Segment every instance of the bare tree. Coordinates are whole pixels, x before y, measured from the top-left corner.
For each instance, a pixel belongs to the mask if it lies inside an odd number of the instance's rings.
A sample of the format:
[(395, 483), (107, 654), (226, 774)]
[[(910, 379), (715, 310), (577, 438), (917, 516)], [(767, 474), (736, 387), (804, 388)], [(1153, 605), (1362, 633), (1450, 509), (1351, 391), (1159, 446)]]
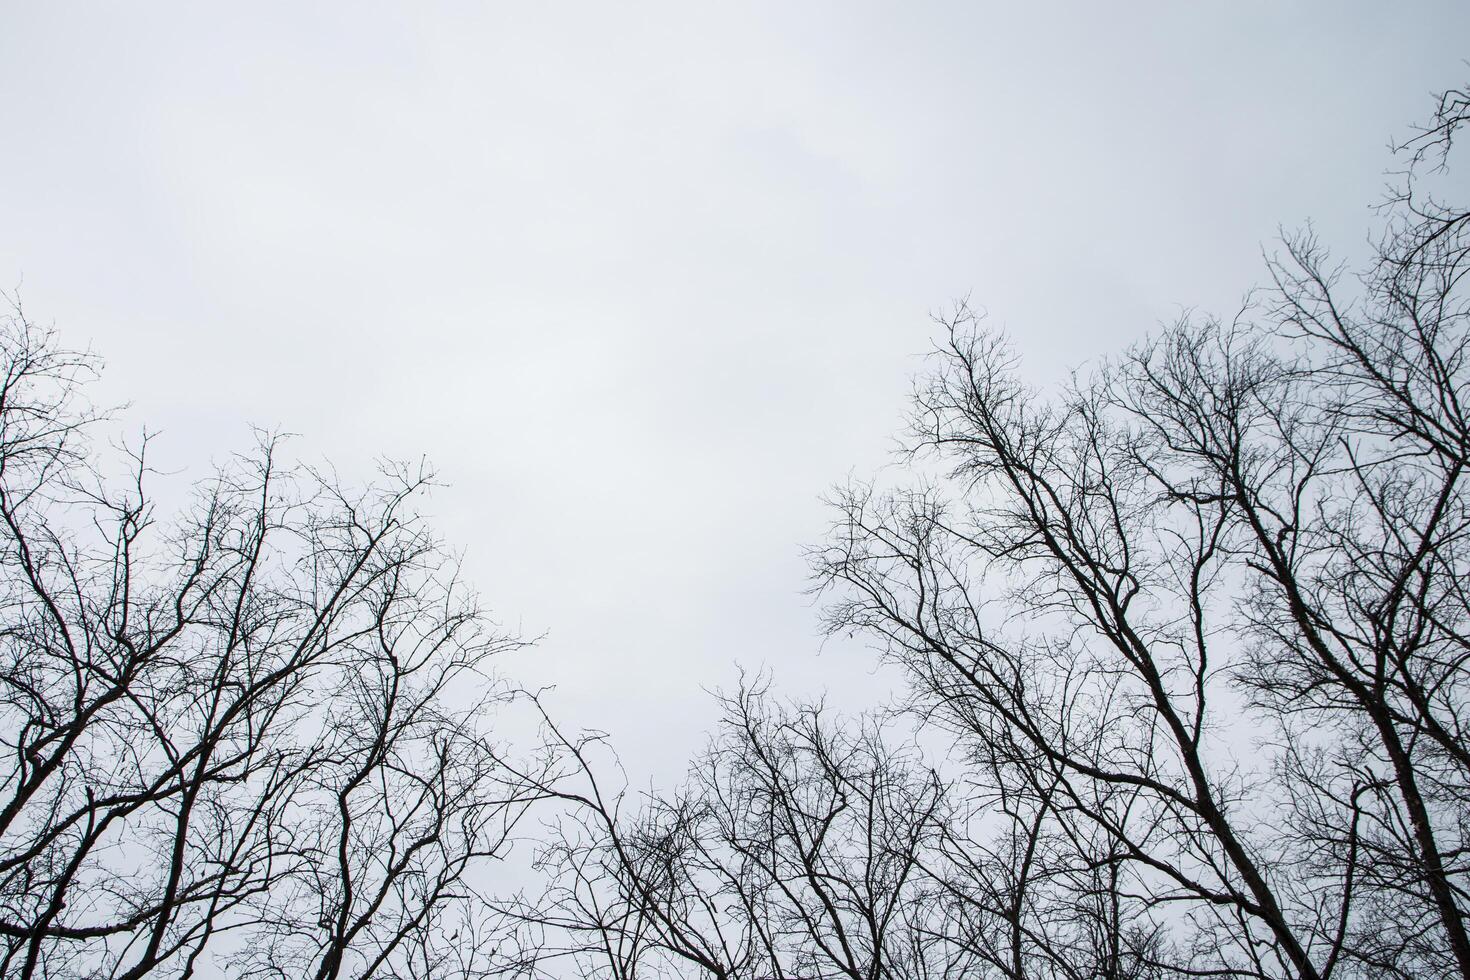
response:
[(762, 682), (722, 697), (719, 728), (677, 792), (634, 799), (602, 789), (595, 772), (595, 737), (564, 741), (585, 789), (558, 784), (571, 809), (542, 853), (552, 887), (520, 910), (549, 976), (568, 958), (579, 975), (878, 980), (953, 977), (1155, 977), (1156, 936), (1126, 919), (1118, 855), (1097, 839), (1080, 840), (1057, 822), (1057, 781), (1005, 785), (1001, 770), (936, 769), (913, 742), (896, 737), (874, 714), (845, 719), (818, 703), (780, 703)]
[(1470, 501), (1467, 491), (1467, 211), (1425, 190), (1437, 178), (1449, 187), (1451, 140), (1466, 117), (1465, 94), (1452, 91), (1409, 150), (1410, 166), (1391, 201), (1376, 261), (1356, 280), (1332, 268), (1312, 235), (1293, 236), (1270, 266), (1273, 286), (1232, 322), (1185, 320), (1050, 397), (1018, 382), (1008, 347), (963, 306), (944, 320), (945, 341), (917, 394), (909, 453), (942, 461), (946, 478), (889, 493), (858, 486), (837, 496), (841, 519), (817, 569), (834, 594), (831, 627), (874, 635), (915, 681), (913, 704), (956, 736), (997, 786), (1030, 785), (1038, 820), (1086, 866), (1115, 878), (1137, 965), (1178, 975), (1470, 977), (1467, 902), (1466, 582)]
[(609, 795), (597, 783), (587, 741), (569, 746), (583, 765), (586, 792), (567, 791), (567, 800), (578, 804), (542, 859), (554, 876), (548, 893), (527, 916), (570, 937), (565, 951), (575, 955), (582, 970), (622, 977), (697, 974), (720, 978), (843, 977), (860, 980), (931, 975), (934, 931), (915, 927), (933, 905), (919, 859), (941, 826), (942, 787), (913, 755), (889, 748), (872, 719), (845, 725), (819, 704), (774, 704), (763, 685), (742, 688), (720, 699), (720, 727), (679, 793), (649, 797), (626, 813), (624, 793)]
[(486, 673), (488, 659), (518, 642), (489, 623), (411, 507), (431, 480), (425, 470), (386, 466), (381, 485), (351, 493), (325, 472), (284, 464), (279, 440), (267, 436), (200, 486), (177, 519), (160, 523), (148, 493), (147, 442), (122, 456), (131, 474), (120, 483), (102, 475), (109, 458), (92, 439), (100, 418), (82, 400), (97, 358), (69, 351), (18, 313), (0, 324), (0, 931), (0, 974), (22, 978), (191, 976), (203, 968), (254, 977), (470, 977), (488, 973), (494, 939), (486, 905), (477, 899), (487, 861), (503, 853), (513, 827), (538, 792), (503, 766), (484, 722), (507, 692)]

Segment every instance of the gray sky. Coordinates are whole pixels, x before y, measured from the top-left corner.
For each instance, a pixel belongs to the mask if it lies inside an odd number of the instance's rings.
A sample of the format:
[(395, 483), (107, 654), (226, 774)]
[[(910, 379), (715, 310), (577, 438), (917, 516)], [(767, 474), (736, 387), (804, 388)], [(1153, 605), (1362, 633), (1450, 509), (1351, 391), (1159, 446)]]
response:
[(675, 773), (708, 722), (704, 687), (731, 681), (735, 663), (770, 667), (787, 688), (874, 699), (884, 683), (866, 654), (835, 643), (820, 651), (799, 548), (822, 539), (824, 488), (881, 465), (932, 329), (926, 315), (965, 293), (1011, 330), (1038, 381), (1137, 338), (1187, 305), (1229, 313), (1259, 274), (1261, 246), (1307, 217), (1346, 254), (1361, 253), (1393, 137), (1429, 111), (1428, 92), (1464, 80), (1470, 4), (1046, 4), (684, 3), (664, 4), (6, 4), (0, 19), (0, 286), (20, 285), (28, 312), (108, 358), (104, 400), (132, 400), (129, 423), (162, 429), (159, 463), (201, 476), (210, 458), (249, 446), (248, 422), (300, 432), (299, 449), (365, 475), (374, 456), (430, 457), (450, 484), (431, 501), (438, 528), (467, 554), (467, 572), (503, 620), (549, 638), (507, 669), (527, 683), (557, 682), (560, 714), (612, 732), (634, 775)]

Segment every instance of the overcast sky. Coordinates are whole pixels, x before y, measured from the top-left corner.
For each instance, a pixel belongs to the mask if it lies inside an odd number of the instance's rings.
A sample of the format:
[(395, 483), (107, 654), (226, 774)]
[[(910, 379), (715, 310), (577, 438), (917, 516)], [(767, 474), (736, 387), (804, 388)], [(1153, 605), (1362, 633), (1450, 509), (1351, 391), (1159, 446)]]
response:
[(862, 650), (819, 642), (800, 548), (822, 540), (824, 488), (882, 465), (932, 328), (927, 314), (966, 294), (1012, 331), (1036, 381), (1131, 342), (1188, 306), (1230, 313), (1259, 274), (1261, 247), (1308, 218), (1347, 255), (1360, 254), (1389, 163), (1386, 143), (1428, 112), (1430, 91), (1465, 80), (1470, 4), (1346, 3), (1019, 4), (685, 3), (5, 4), (0, 29), (0, 287), (20, 287), (28, 313), (107, 357), (104, 400), (132, 400), (128, 423), (162, 430), (159, 463), (201, 476), (212, 459), (249, 446), (249, 423), (299, 432), (298, 448), (363, 476), (376, 456), (430, 457), (449, 485), (430, 501), (436, 522), (501, 620), (548, 638), (506, 668), (526, 683), (556, 682), (558, 710), (576, 723), (610, 729), (635, 775), (674, 773), (709, 722), (704, 687), (731, 682), (735, 663), (769, 667), (789, 689), (877, 699), (885, 682)]

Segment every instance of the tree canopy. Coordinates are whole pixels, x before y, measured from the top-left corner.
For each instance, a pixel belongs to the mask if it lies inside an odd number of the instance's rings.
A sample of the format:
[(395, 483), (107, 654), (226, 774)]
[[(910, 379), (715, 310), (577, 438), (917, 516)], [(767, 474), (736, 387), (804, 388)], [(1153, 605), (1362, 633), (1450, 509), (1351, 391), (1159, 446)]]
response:
[[(939, 344), (916, 384), (898, 476), (834, 490), (831, 531), (809, 554), (830, 631), (863, 636), (908, 679), (902, 698), (857, 716), (781, 695), (761, 676), (717, 697), (714, 731), (677, 788), (631, 794), (598, 734), (582, 732), (494, 673), (494, 656), (522, 644), (488, 617), (414, 507), (433, 478), (426, 468), (389, 464), (364, 488), (290, 458), (274, 435), (216, 468), (175, 515), (157, 513), (146, 440), (109, 449), (86, 387), (100, 365), (17, 312), (0, 324), (0, 976), (24, 978), (471, 978), (495, 976), (704, 977), (726, 980), (1009, 978), (1470, 978), (1470, 295), (1470, 213), (1457, 196), (1456, 140), (1470, 116), (1467, 90), (1449, 90), (1401, 154), (1372, 261), (1350, 274), (1309, 231), (1287, 237), (1249, 304), (1230, 320), (1190, 315), (1049, 391), (1022, 383), (1011, 345), (963, 303), (939, 320)], [(510, 745), (497, 721), (513, 701), (540, 712), (536, 744)], [(503, 873), (517, 841), (536, 854), (530, 886)]]

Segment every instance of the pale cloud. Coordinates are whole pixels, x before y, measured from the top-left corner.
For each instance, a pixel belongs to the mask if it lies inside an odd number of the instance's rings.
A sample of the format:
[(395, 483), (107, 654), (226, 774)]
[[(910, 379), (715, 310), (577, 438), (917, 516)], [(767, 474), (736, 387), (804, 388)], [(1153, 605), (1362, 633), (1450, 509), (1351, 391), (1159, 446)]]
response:
[(881, 464), (930, 329), (925, 313), (967, 292), (1013, 330), (1038, 380), (1137, 337), (1187, 304), (1227, 311), (1257, 278), (1260, 246), (1306, 217), (1350, 251), (1366, 239), (1390, 136), (1427, 111), (1429, 91), (1459, 81), (1470, 7), (1443, 2), (1413, 16), (1383, 5), (667, 4), (178, 5), (10, 7), (0, 29), (0, 284), (21, 282), (28, 309), (109, 358), (108, 393), (134, 401), (129, 420), (164, 429), (163, 462), (194, 467), (248, 441), (248, 421), (302, 433), (301, 447), (363, 474), (376, 454), (431, 457), (452, 485), (433, 499), (440, 528), (467, 551), (467, 570), (505, 619), (550, 634), (537, 655), (511, 668), (529, 682), (556, 681), (568, 716), (613, 731), (635, 771), (672, 772), (705, 723), (704, 687), (729, 680), (734, 662), (768, 665), (793, 685), (866, 698), (885, 683), (864, 655), (835, 643), (821, 657), (799, 549), (824, 533), (823, 488)]

